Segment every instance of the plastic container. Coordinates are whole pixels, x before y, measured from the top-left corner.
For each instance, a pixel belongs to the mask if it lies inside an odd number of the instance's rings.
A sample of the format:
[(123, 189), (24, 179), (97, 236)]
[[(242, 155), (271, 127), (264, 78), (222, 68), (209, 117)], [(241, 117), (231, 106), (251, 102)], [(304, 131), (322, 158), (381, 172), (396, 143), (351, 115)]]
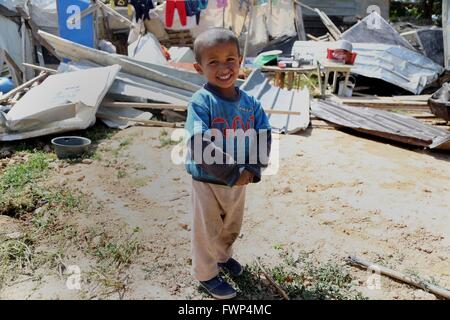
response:
[(13, 89), (14, 89), (14, 84), (11, 78), (5, 77), (0, 77), (0, 93), (6, 94), (7, 93)]
[(88, 151), (89, 147), (91, 144), (91, 140), (83, 137), (75, 136), (65, 136), (59, 137), (52, 139), (52, 144), (54, 147), (57, 157), (61, 159), (68, 158), (76, 158), (81, 156)]
[(338, 96), (343, 97), (352, 97), (355, 84), (351, 82), (348, 83), (347, 88), (345, 85), (345, 81), (340, 81), (339, 84)]
[(357, 53), (353, 52), (343, 51), (339, 49), (338, 50), (332, 49), (327, 49), (327, 59), (337, 62), (342, 63), (353, 65), (355, 62), (357, 55)]

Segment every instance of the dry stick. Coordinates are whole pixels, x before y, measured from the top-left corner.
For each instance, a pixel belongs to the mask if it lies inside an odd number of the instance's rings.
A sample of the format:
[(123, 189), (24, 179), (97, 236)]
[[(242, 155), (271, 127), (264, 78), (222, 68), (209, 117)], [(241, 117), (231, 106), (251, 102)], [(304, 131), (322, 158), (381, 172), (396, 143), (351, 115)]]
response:
[(286, 300), (290, 300), (289, 296), (286, 293), (269, 275), (260, 263), (258, 259), (257, 258), (256, 262), (258, 266), (266, 278), (276, 289), (281, 296)]
[(25, 67), (29, 67), (29, 68), (37, 70), (42, 71), (48, 72), (50, 74), (54, 74), (58, 73), (58, 71), (54, 69), (44, 67), (35, 65), (33, 64), (26, 63), (22, 63)]
[(6, 50), (0, 49), (3, 53), (5, 60), (6, 63), (9, 64), (14, 71), (19, 77), (23, 77), (23, 73), (19, 67), (15, 62), (14, 60), (9, 54)]
[(359, 258), (355, 257), (348, 257), (347, 261), (351, 264), (360, 267), (367, 269), (369, 268), (375, 271), (379, 271), (381, 274), (400, 281), (419, 288), (429, 292), (446, 299), (450, 299), (450, 291), (428, 283), (423, 281), (416, 280), (404, 275), (401, 273), (394, 270), (389, 269), (385, 267), (367, 262)]
[(9, 98), (14, 96), (17, 93), (30, 86), (34, 83), (44, 78), (48, 75), (46, 72), (42, 72), (41, 74), (34, 78), (28, 81), (21, 85), (22, 86), (17, 87), (6, 94), (0, 97), (0, 103), (1, 103), (8, 100)]
[(315, 41), (319, 42), (323, 42), (323, 40), (314, 36), (310, 34), (307, 34), (307, 37)]
[[(186, 111), (188, 106), (184, 104), (182, 105), (170, 104), (148, 103), (124, 102), (115, 102), (107, 101), (102, 103), (102, 107), (117, 108), (129, 108), (152, 109), (170, 110), (177, 111)], [(302, 112), (290, 111), (263, 109), (268, 114), (272, 114), (293, 115), (300, 116)]]
[(134, 27), (134, 23), (130, 20), (112, 8), (105, 4), (100, 1), (97, 0), (95, 3), (97, 4), (107, 12), (107, 13), (116, 18), (121, 22), (129, 26), (130, 27)]

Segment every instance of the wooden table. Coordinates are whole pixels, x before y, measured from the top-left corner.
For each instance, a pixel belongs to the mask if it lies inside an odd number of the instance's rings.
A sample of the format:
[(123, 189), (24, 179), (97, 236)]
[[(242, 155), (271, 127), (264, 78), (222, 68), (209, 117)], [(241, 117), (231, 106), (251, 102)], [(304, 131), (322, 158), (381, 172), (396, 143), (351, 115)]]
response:
[(318, 75), (319, 85), (319, 89), (322, 93), (322, 86), (320, 74), (320, 71), (317, 66), (311, 65), (300, 66), (302, 67), (292, 68), (281, 68), (277, 66), (263, 66), (260, 70), (267, 72), (271, 72), (275, 73), (275, 86), (282, 88), (285, 88), (289, 90), (293, 89), (294, 80), (297, 75), (315, 73)]
[(323, 60), (319, 62), (320, 67), (325, 74), (325, 78), (321, 93), (323, 97), (326, 93), (326, 89), (328, 85), (329, 78), (331, 73), (333, 73), (333, 80), (331, 89), (331, 93), (334, 93), (337, 85), (337, 78), (339, 73), (345, 74), (345, 80), (344, 85), (346, 88), (348, 84), (352, 66), (350, 65), (335, 63), (328, 60)]

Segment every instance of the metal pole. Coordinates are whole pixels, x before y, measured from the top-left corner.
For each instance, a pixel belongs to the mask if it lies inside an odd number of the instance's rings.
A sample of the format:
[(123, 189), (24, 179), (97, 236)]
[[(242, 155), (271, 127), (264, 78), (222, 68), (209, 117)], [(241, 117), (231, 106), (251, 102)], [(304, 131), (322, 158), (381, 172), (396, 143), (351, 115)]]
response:
[(244, 48), (243, 58), (241, 66), (244, 66), (246, 57), (247, 57), (248, 48), (249, 40), (252, 29), (253, 23), (254, 5), (254, 1), (252, 1), (252, 4), (250, 8), (249, 7), (250, 12), (249, 25), (246, 37)]

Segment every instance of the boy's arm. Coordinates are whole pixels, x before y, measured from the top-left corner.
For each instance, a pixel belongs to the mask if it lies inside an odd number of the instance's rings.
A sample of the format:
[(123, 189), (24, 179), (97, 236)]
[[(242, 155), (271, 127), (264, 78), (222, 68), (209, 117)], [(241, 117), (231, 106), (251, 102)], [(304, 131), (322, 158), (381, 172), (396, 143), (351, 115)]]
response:
[[(232, 156), (224, 151), (211, 140), (211, 135), (208, 134), (211, 122), (209, 111), (206, 107), (194, 103), (190, 103), (188, 109), (188, 114), (186, 124), (186, 128), (189, 132), (188, 146), (192, 160), (199, 158), (202, 162), (196, 164), (200, 166), (203, 170), (228, 186), (234, 186), (239, 179), (243, 170), (240, 168), (244, 167), (237, 165)], [(223, 159), (223, 164), (206, 164), (203, 157), (205, 148), (208, 148), (208, 154), (214, 154), (215, 158)]]
[[(257, 133), (256, 145), (257, 159), (257, 164), (250, 164), (246, 165), (246, 169), (251, 172), (254, 176), (253, 183), (257, 183), (261, 181), (261, 172), (262, 168), (266, 168), (268, 166), (272, 140), (271, 129), (267, 116), (262, 107), (260, 102), (255, 99), (255, 129)], [(259, 148), (261, 142), (261, 146), (265, 146), (265, 150)]]

